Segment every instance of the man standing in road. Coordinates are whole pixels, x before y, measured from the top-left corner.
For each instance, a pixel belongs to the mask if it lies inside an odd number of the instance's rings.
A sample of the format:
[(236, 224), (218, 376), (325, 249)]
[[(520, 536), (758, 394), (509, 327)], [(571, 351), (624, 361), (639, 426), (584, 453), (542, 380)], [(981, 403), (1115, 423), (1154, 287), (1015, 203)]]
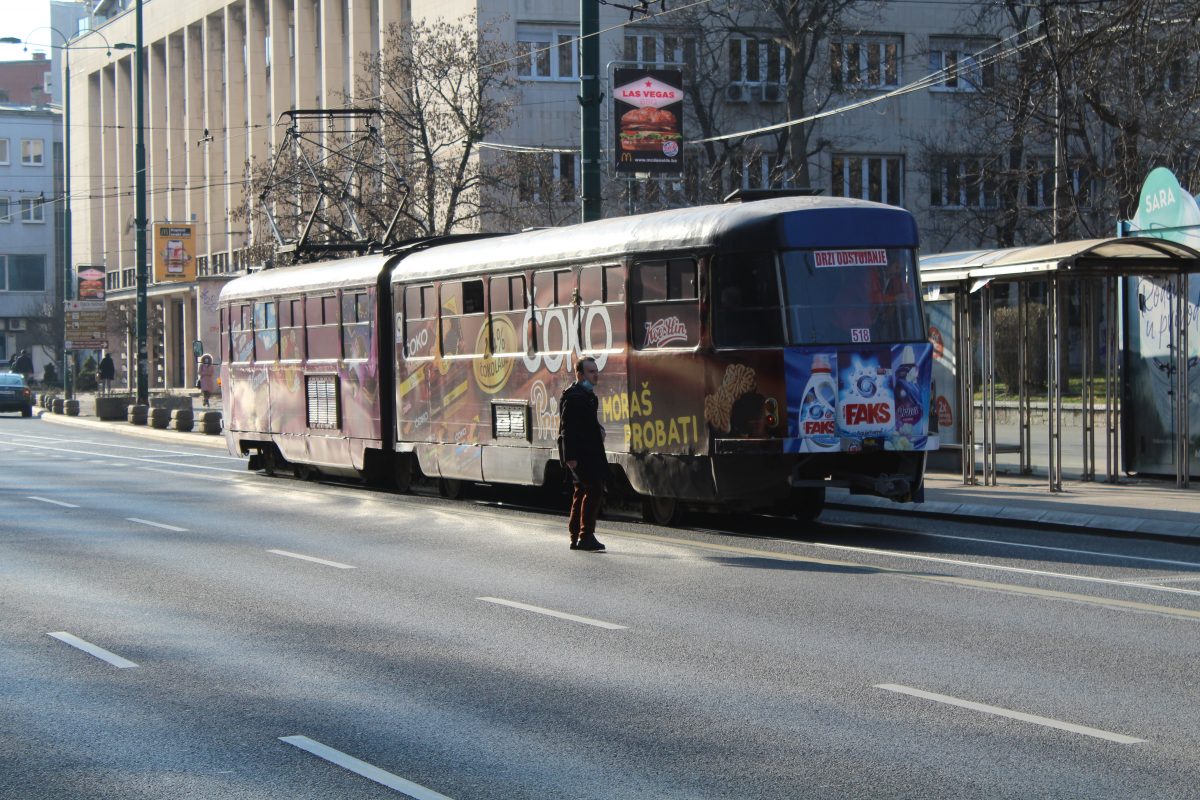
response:
[(576, 381), (563, 392), (559, 403), (560, 423), (560, 454), (573, 483), (573, 493), (568, 527), (570, 533), (571, 549), (590, 551), (603, 551), (606, 547), (595, 538), (594, 532), (596, 520), (603, 498), (608, 469), (604, 446), (604, 429), (598, 421), (598, 399), (593, 391), (599, 379), (599, 370), (594, 358), (584, 356), (575, 365)]

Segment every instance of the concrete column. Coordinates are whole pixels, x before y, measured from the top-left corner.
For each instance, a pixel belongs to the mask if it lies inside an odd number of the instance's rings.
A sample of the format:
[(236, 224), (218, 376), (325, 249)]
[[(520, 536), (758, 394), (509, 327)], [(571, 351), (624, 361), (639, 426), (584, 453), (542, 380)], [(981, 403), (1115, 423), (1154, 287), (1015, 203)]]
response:
[(106, 213), (105, 249), (110, 263), (129, 268), (134, 265), (132, 217), (134, 213), (133, 182), (133, 127), (132, 58), (126, 57), (116, 63), (112, 72), (113, 110), (111, 124), (115, 125), (115, 144), (112, 161), (107, 160), (104, 175), (104, 193), (113, 199), (106, 206)]
[(191, 183), (188, 171), (189, 154), (187, 124), (188, 117), (187, 76), (185, 56), (185, 33), (176, 31), (167, 38), (166, 49), (168, 129), (168, 175), (172, 188), (165, 213), (169, 221), (184, 222), (189, 221), (187, 188)]
[(295, 88), (296, 108), (306, 109), (322, 107), (324, 100), (322, 86), (318, 83), (316, 69), (323, 59), (318, 47), (317, 34), (318, 17), (316, 13), (315, 0), (294, 0), (294, 24), (295, 56), (293, 64), (293, 80)]
[(201, 240), (201, 249), (211, 257), (215, 254), (228, 251), (228, 219), (227, 194), (224, 186), (229, 180), (228, 164), (225, 158), (225, 149), (230, 138), (235, 136), (241, 139), (244, 131), (229, 127), (226, 115), (229, 87), (227, 82), (225, 55), (228, 46), (223, 15), (214, 13), (205, 19), (204, 81), (205, 125), (213, 139), (198, 147), (207, 157), (206, 207), (205, 234)]
[(147, 211), (150, 221), (169, 219), (169, 190), (170, 184), (169, 157), (170, 141), (166, 52), (166, 40), (160, 40), (148, 46), (147, 73), (147, 90), (145, 110), (147, 117), (147, 187), (149, 193)]
[[(87, 218), (82, 218), (74, 210), (77, 231), (87, 230), (91, 262), (101, 264), (105, 257), (104, 240), (105, 222), (104, 176), (106, 160), (106, 145), (115, 139), (104, 127), (104, 81), (103, 69), (87, 76), (87, 128), (79, 128), (90, 132), (86, 138), (86, 147), (82, 142), (73, 147), (74, 164), (72, 170), (72, 180), (78, 188), (73, 207), (83, 208)], [(76, 240), (74, 252), (83, 253)]]
[(378, 7), (373, 0), (347, 0), (347, 24), (348, 34), (347, 45), (349, 70), (348, 79), (351, 95), (356, 106), (375, 105), (372, 99), (378, 92), (378, 82), (374, 80), (369, 67), (369, 53), (373, 55), (378, 52), (378, 22), (377, 17)]
[(345, 26), (345, 0), (322, 0), (318, 12), (319, 37), (321, 58), (319, 83), (323, 103), (322, 107), (329, 108), (344, 107), (350, 94), (345, 60), (347, 32)]
[(245, 169), (252, 133), (248, 126), (248, 68), (246, 48), (246, 9), (244, 3), (225, 7), (224, 20), (225, 40), (225, 116), (228, 133), (223, 154), (225, 180), (224, 215), (225, 247), (231, 260), (233, 251), (244, 246), (246, 225), (243, 221), (231, 222), (230, 215), (241, 208), (245, 194), (244, 183)]
[(378, 29), (385, 37), (389, 26), (393, 23), (408, 25), (412, 19), (410, 0), (376, 0), (378, 4)]
[(250, 127), (248, 135), (248, 156), (258, 163), (263, 163), (268, 158), (270, 143), (270, 126), (275, 122), (271, 104), (269, 54), (267, 50), (267, 38), (270, 27), (268, 0), (246, 0), (246, 20), (245, 24), (247, 51), (246, 75), (247, 79), (247, 120)]
[(184, 129), (187, 137), (185, 148), (187, 162), (185, 172), (188, 181), (187, 204), (184, 210), (184, 221), (194, 221), (198, 254), (207, 253), (206, 238), (207, 211), (205, 187), (210, 179), (207, 173), (207, 155), (205, 149), (197, 144), (205, 127), (204, 62), (202, 22), (188, 26), (184, 34), (184, 84), (186, 95), (185, 111), (177, 124)]
[(293, 77), (292, 37), (294, 8), (292, 0), (268, 0), (270, 12), (270, 55), (271, 73), (269, 90), (271, 113), (270, 141), (272, 147), (278, 147), (283, 139), (286, 130), (275, 123), (283, 111), (296, 108)]

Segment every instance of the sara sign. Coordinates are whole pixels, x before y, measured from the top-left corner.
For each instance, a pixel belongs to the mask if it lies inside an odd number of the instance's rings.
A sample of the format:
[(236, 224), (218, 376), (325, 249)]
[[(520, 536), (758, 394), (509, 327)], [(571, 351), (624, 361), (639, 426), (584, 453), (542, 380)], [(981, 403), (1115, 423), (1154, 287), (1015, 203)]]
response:
[(616, 172), (680, 173), (682, 166), (682, 116), (683, 108), (682, 71), (677, 69), (640, 69), (618, 68), (614, 70), (613, 113), (616, 141)]
[(190, 282), (196, 280), (195, 255), (196, 246), (195, 226), (190, 223), (155, 223), (154, 228), (154, 252), (155, 282)]

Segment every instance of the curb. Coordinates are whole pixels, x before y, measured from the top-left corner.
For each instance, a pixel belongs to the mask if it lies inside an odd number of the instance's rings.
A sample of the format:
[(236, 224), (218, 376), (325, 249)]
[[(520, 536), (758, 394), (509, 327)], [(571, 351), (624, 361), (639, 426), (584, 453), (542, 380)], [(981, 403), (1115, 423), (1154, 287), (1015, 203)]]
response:
[(108, 422), (86, 417), (70, 417), (46, 411), (38, 415), (43, 421), (72, 426), (104, 430), (117, 430), (150, 439), (178, 444), (183, 443), (208, 447), (228, 452), (227, 444), (224, 434), (207, 434), (196, 432), (180, 432), (167, 429), (156, 429), (121, 421)]

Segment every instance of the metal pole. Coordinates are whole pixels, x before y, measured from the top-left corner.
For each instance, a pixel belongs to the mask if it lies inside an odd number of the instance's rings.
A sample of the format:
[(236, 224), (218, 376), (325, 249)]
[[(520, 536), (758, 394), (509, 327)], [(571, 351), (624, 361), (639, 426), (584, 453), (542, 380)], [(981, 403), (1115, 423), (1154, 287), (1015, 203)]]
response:
[(1082, 465), (1082, 481), (1094, 481), (1096, 464), (1095, 451), (1095, 413), (1096, 407), (1095, 392), (1093, 384), (1094, 374), (1095, 310), (1093, 306), (1094, 295), (1092, 279), (1085, 278), (1077, 281), (1080, 300), (1081, 354)]
[(143, 34), (143, 0), (136, 0), (135, 13), (136, 38), (135, 71), (135, 125), (136, 129), (135, 148), (135, 234), (137, 371), (136, 402), (140, 405), (148, 405), (147, 295), (146, 226), (146, 177), (144, 135), (144, 63)]
[(581, 70), (580, 80), (581, 128), (582, 222), (601, 219), (602, 215), (599, 156), (600, 148), (600, 131), (599, 110), (600, 102), (599, 77), (599, 0), (581, 0), (580, 8)]
[(65, 399), (72, 399), (74, 395), (73, 378), (73, 369), (68, 368), (67, 333), (67, 320), (66, 303), (72, 298), (72, 260), (72, 222), (70, 177), (71, 173), (71, 145), (70, 54), (69, 41), (60, 33), (64, 40), (63, 52), (64, 56), (64, 231), (63, 252), (64, 256), (63, 277), (64, 282), (63, 295), (63, 347), (61, 357), (61, 375)]
[(1029, 282), (1021, 281), (1018, 286), (1018, 327), (1019, 331), (1018, 352), (1018, 416), (1020, 459), (1020, 471), (1023, 476), (1032, 472), (1031, 459), (1029, 368)]

